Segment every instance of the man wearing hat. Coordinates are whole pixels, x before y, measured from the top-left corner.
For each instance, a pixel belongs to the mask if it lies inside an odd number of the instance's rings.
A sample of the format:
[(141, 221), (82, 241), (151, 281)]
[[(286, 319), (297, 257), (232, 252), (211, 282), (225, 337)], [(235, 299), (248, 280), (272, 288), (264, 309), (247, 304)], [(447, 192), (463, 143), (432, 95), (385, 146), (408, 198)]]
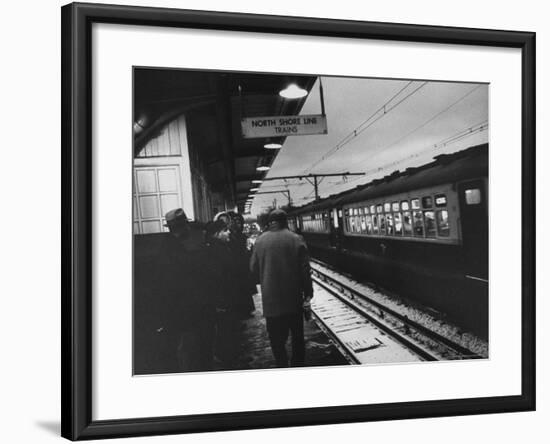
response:
[(189, 221), (183, 209), (179, 208), (170, 211), (165, 215), (166, 225), (170, 231), (163, 244), (158, 262), (159, 268), (157, 287), (158, 305), (158, 333), (164, 337), (164, 365), (166, 372), (183, 371), (199, 371), (212, 369), (213, 361), (213, 347), (215, 324), (215, 307), (211, 285), (212, 278), (207, 253), (204, 247), (204, 228), (201, 223)]
[(291, 366), (303, 366), (305, 358), (304, 327), (303, 322), (304, 310), (309, 310), (309, 302), (313, 295), (309, 264), (309, 257), (306, 245), (302, 237), (290, 231), (287, 225), (287, 215), (283, 210), (275, 209), (268, 216), (268, 229), (256, 240), (250, 263), (250, 267), (261, 287), (263, 310), (272, 349), (278, 367), (287, 367), (289, 363), (285, 345), (290, 332), (292, 347)]

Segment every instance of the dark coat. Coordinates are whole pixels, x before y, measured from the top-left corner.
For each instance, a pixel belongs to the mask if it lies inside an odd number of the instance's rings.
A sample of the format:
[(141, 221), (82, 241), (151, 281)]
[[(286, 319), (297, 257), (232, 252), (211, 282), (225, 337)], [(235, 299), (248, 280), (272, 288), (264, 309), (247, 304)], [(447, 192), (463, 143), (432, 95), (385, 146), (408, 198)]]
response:
[(173, 236), (167, 236), (164, 240), (157, 264), (156, 294), (158, 299), (158, 310), (157, 315), (161, 325), (180, 330), (194, 329), (204, 318), (213, 312), (215, 305), (215, 290), (211, 277), (212, 273), (207, 251), (203, 248), (197, 251), (187, 251), (179, 241)]
[(258, 237), (254, 247), (250, 263), (250, 269), (257, 279), (261, 286), (264, 316), (269, 317), (301, 313), (303, 306), (304, 297), (311, 297), (313, 293), (309, 265), (309, 257), (307, 247), (302, 237), (285, 228), (275, 228), (267, 231)]
[(256, 293), (256, 288), (255, 283), (249, 268), (251, 253), (247, 248), (247, 237), (241, 233), (232, 233), (231, 239), (228, 245), (231, 252), (231, 256), (233, 273), (233, 289), (235, 292), (236, 310), (243, 315), (247, 315), (254, 310), (254, 304), (252, 296)]

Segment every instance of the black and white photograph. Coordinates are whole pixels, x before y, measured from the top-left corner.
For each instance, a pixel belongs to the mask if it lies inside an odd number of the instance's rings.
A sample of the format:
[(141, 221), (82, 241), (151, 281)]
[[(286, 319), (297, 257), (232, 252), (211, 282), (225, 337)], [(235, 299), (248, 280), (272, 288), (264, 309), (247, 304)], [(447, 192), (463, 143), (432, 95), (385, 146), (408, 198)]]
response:
[(133, 222), (133, 376), (201, 372), (246, 371), (293, 367), (393, 365), (434, 365), (435, 361), (490, 360), (489, 249), (489, 83), (421, 79), (331, 76), (320, 74), (219, 71), (133, 66), (133, 187), (132, 194)]

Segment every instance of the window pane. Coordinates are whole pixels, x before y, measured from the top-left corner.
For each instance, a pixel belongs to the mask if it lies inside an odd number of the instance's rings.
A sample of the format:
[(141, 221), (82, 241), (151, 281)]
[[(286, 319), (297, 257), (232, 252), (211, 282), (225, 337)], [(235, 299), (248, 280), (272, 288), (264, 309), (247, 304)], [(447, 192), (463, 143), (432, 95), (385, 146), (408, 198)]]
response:
[(403, 229), (404, 235), (408, 236), (412, 235), (412, 224), (411, 213), (407, 211), (403, 213)]
[(369, 214), (369, 208), (368, 207), (364, 207), (364, 214)]
[(372, 234), (373, 230), (372, 218), (369, 214), (369, 216), (366, 216), (366, 220), (367, 234)]
[[(158, 200), (158, 196), (153, 195), (151, 196), (140, 196), (139, 200), (140, 204), (141, 216), (143, 218), (155, 218), (160, 217), (159, 211)], [(143, 226), (144, 231), (145, 233), (145, 226)]]
[(401, 204), (401, 209), (405, 211), (410, 209), (409, 206), (409, 202), (407, 201), (402, 201)]
[(445, 207), (447, 204), (447, 200), (445, 194), (440, 194), (435, 196), (435, 203), (436, 207)]
[(387, 203), (384, 203), (384, 210), (385, 212), (389, 212), (391, 209), (391, 204), (389, 202), (385, 202)]
[(376, 209), (375, 205), (371, 205), (370, 208), (370, 212), (371, 214), (375, 214), (376, 210)]
[(480, 189), (467, 189), (469, 190), (465, 190), (465, 198), (467, 205), (476, 205), (481, 203), (481, 194)]
[(433, 205), (433, 201), (431, 196), (426, 196), (422, 198), (422, 208), (431, 208)]
[(448, 237), (450, 234), (450, 227), (449, 222), (448, 211), (446, 210), (438, 210), (437, 213), (437, 227), (438, 235), (444, 237)]
[(403, 227), (401, 215), (400, 213), (394, 213), (394, 217), (395, 231), (396, 235), (402, 235), (402, 229)]
[(366, 231), (366, 225), (365, 216), (362, 216), (361, 219), (361, 232), (365, 233)]
[(378, 215), (378, 219), (379, 225), (380, 234), (384, 234), (386, 233), (386, 229), (385, 216), (383, 215)]
[(162, 169), (158, 170), (159, 188), (161, 192), (173, 191), (177, 191), (177, 178), (175, 168), (169, 169)]
[(412, 199), (411, 201), (412, 209), (419, 209), (420, 207), (420, 203), (419, 199)]
[(425, 225), (426, 233), (426, 237), (431, 238), (435, 238), (436, 236), (436, 229), (435, 216), (433, 211), (425, 211), (424, 213)]
[(424, 228), (423, 217), (422, 212), (418, 211), (414, 211), (413, 214), (414, 232), (414, 236), (420, 237), (424, 237)]
[(391, 213), (386, 215), (387, 226), (386, 229), (388, 235), (393, 235), (394, 233), (393, 217)]
[(381, 204), (379, 204), (378, 206), (377, 204), (376, 211), (378, 213), (382, 213), (382, 210), (383, 208)]
[(179, 203), (178, 195), (176, 194), (164, 194), (166, 195), (161, 195), (161, 199), (162, 215), (164, 215), (170, 210), (178, 208), (180, 206)]
[(137, 179), (138, 193), (151, 193), (157, 191), (156, 180), (156, 175), (154, 170), (137, 170)]
[(142, 224), (142, 232), (143, 234), (152, 233), (162, 232), (163, 231), (159, 220), (155, 220), (157, 221), (143, 221)]
[(393, 202), (392, 205), (392, 211), (397, 212), (395, 211), (399, 211), (399, 202)]

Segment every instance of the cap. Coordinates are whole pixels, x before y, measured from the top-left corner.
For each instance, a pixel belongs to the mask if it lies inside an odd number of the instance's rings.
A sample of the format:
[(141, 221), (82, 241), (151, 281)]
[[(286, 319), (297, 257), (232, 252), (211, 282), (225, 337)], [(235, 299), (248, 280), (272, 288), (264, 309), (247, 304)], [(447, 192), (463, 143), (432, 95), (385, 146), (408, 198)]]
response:
[(287, 220), (287, 214), (284, 210), (278, 209), (274, 209), (276, 210), (271, 211), (268, 217), (268, 223), (275, 222), (286, 222)]

